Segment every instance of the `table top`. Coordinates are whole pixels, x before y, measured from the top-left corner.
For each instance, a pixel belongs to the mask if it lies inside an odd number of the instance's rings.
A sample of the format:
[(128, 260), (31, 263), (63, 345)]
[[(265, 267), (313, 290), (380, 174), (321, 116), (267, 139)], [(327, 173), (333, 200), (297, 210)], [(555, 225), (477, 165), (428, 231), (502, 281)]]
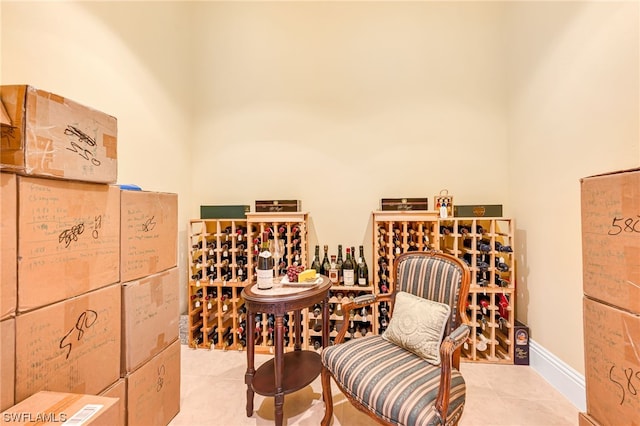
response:
[(248, 284), (242, 291), (242, 297), (249, 308), (270, 311), (278, 311), (285, 312), (305, 308), (320, 302), (327, 296), (331, 286), (331, 282), (326, 276), (320, 275), (317, 283), (307, 286), (302, 287), (298, 286), (276, 285), (272, 288), (267, 290), (258, 289), (256, 284)]

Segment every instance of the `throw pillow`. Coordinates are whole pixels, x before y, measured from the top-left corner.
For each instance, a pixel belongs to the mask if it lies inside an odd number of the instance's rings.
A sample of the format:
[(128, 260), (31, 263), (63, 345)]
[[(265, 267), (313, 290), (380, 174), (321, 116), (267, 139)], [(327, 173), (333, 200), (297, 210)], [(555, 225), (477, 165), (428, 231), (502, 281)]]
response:
[(448, 322), (451, 310), (449, 306), (445, 304), (418, 297), (406, 292), (397, 292), (392, 317), (382, 337), (387, 340), (412, 352), (434, 365), (439, 365), (441, 362), (439, 349), (443, 334)]

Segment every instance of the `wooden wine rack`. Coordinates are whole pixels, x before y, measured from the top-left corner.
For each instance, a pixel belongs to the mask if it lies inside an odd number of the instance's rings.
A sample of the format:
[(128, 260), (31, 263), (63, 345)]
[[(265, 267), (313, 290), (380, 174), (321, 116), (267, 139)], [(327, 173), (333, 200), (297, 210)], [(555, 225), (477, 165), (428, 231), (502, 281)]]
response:
[[(462, 359), (469, 361), (512, 364), (514, 352), (515, 296), (515, 256), (513, 252), (501, 252), (496, 249), (496, 244), (514, 248), (514, 221), (508, 218), (470, 218), (456, 217), (440, 219), (436, 211), (374, 211), (373, 216), (373, 279), (376, 293), (390, 291), (396, 283), (392, 268), (394, 260), (399, 254), (409, 251), (440, 250), (466, 260), (471, 272), (470, 292), (466, 311), (472, 330), (470, 340), (463, 345)], [(385, 329), (379, 325), (384, 318), (379, 311), (377, 324), (379, 333)], [(482, 247), (484, 251), (479, 249), (478, 243), (487, 244)]]
[[(258, 321), (260, 332), (256, 339), (256, 352), (261, 353), (273, 352), (271, 317), (268, 313), (261, 313), (259, 318), (247, 318), (241, 293), (245, 286), (256, 282), (255, 271), (256, 255), (262, 233), (270, 228), (275, 233), (284, 228), (286, 253), (283, 259), (287, 266), (296, 262), (300, 265), (308, 266), (307, 228), (308, 213), (275, 213), (248, 213), (246, 219), (203, 219), (190, 221), (189, 246), (189, 291), (188, 310), (189, 324), (188, 339), (190, 347), (216, 349), (243, 349), (246, 342), (242, 335), (242, 321)], [(284, 337), (293, 336), (293, 313), (288, 313), (288, 331)], [(307, 349), (310, 344), (308, 327), (303, 327), (303, 348)], [(302, 324), (309, 324), (309, 310), (303, 310)], [(294, 344), (293, 339), (289, 339), (284, 350), (293, 350)]]
[[(258, 212), (256, 213), (247, 213), (247, 223), (252, 233), (252, 238), (260, 238), (263, 232), (270, 228), (277, 231), (282, 227), (284, 228), (285, 246), (285, 253), (282, 259), (288, 267), (294, 263), (309, 268), (308, 241), (307, 233), (308, 227), (308, 212)], [(270, 315), (266, 313), (258, 313), (261, 317), (257, 330), (259, 334), (256, 340), (255, 349), (257, 353), (273, 353), (274, 349), (272, 339), (274, 326), (270, 326)], [(289, 312), (286, 321), (285, 340), (284, 351), (293, 351), (295, 342), (287, 336), (294, 336), (294, 312)], [(305, 309), (301, 311), (302, 337), (302, 349), (307, 349), (311, 346), (309, 332), (309, 309)], [(253, 252), (249, 259), (249, 280), (252, 284), (256, 282), (255, 269), (257, 258)]]
[(190, 347), (222, 349), (241, 349), (241, 343), (237, 331), (243, 318), (242, 312), (244, 303), (240, 296), (241, 290), (247, 283), (247, 272), (242, 265), (244, 259), (249, 259), (248, 236), (244, 234), (247, 227), (246, 220), (238, 219), (205, 219), (190, 221), (189, 248), (189, 286), (188, 315), (189, 321), (188, 340)]

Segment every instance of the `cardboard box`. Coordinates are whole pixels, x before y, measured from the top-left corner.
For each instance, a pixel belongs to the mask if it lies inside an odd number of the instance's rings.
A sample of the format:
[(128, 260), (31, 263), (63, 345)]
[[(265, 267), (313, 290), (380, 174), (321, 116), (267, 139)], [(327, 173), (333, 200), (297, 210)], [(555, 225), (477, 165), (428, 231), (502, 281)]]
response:
[(17, 178), (15, 174), (11, 173), (0, 173), (0, 268), (0, 319), (7, 318), (16, 313), (17, 301)]
[(600, 426), (598, 422), (586, 413), (579, 413), (579, 426)]
[(165, 426), (180, 411), (180, 355), (181, 347), (178, 339), (167, 348), (143, 365), (139, 369), (127, 376), (127, 422), (129, 426)]
[(529, 340), (529, 327), (522, 323), (516, 320), (514, 328), (514, 338), (515, 342), (514, 351), (514, 365), (529, 365), (530, 361)]
[(130, 281), (172, 268), (177, 265), (177, 215), (178, 199), (177, 194), (143, 191), (126, 191), (121, 191), (121, 274), (120, 278), (122, 282)]
[(117, 120), (113, 117), (60, 96), (26, 85), (0, 86), (0, 98), (6, 109), (11, 125), (2, 125), (0, 167), (9, 168), (25, 174), (104, 183), (115, 183), (117, 179)]
[(640, 216), (640, 169), (629, 170), (581, 179), (582, 229), (583, 280), (584, 294), (590, 297), (633, 312), (640, 312)]
[(381, 201), (381, 211), (403, 211), (424, 210), (428, 210), (428, 198), (382, 198)]
[(3, 103), (0, 98), (0, 125), (9, 126), (11, 126), (12, 123), (5, 108)]
[(301, 212), (301, 200), (255, 200), (255, 212)]
[(123, 317), (122, 342), (122, 359), (121, 375), (131, 372), (160, 352), (179, 337), (179, 284), (178, 267), (169, 270), (144, 278), (122, 284)]
[(0, 346), (0, 411), (8, 408), (14, 405), (14, 391), (15, 369), (15, 318), (10, 318), (0, 322), (0, 342), (2, 342)]
[(637, 419), (640, 412), (640, 397), (637, 391), (640, 387), (640, 358), (637, 351), (640, 346), (640, 314), (630, 313), (585, 297), (583, 299), (585, 361), (587, 412), (603, 426), (614, 426), (629, 423), (629, 419)]
[(18, 180), (19, 200), (18, 237), (18, 311), (23, 312), (78, 295), (119, 281), (120, 221), (120, 196), (118, 187), (109, 185), (67, 181), (19, 176)]
[(200, 219), (246, 219), (246, 213), (250, 212), (250, 205), (200, 205)]
[(15, 398), (18, 402), (41, 390), (78, 393), (97, 394), (120, 377), (121, 306), (121, 291), (120, 284), (115, 284), (108, 287), (16, 316), (16, 371)]
[(120, 401), (114, 398), (99, 396), (45, 391), (41, 391), (7, 410), (1, 414), (2, 422), (17, 425), (35, 424), (40, 425), (55, 425), (66, 424), (100, 426), (112, 426), (117, 425)]
[(113, 384), (99, 394), (102, 396), (113, 398), (117, 398), (120, 402), (119, 407), (118, 422), (114, 424), (121, 426), (126, 426), (126, 404), (127, 400), (126, 395), (126, 380), (121, 378)]

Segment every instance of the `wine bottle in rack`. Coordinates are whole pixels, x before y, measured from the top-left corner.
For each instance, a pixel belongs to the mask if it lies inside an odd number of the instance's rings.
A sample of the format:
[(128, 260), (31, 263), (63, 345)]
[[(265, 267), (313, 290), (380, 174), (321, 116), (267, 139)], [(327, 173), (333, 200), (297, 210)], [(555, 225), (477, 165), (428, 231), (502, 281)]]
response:
[(339, 285), (339, 274), (337, 266), (336, 257), (336, 255), (331, 255), (331, 261), (328, 276), (333, 286), (334, 285)]
[(203, 333), (201, 332), (199, 332), (193, 340), (192, 343), (192, 347), (197, 347), (202, 343), (203, 339)]
[(346, 258), (342, 265), (343, 277), (343, 285), (348, 286), (355, 286), (355, 277), (354, 264), (351, 257), (351, 250), (348, 246), (346, 249)]
[(201, 305), (203, 296), (203, 292), (202, 289), (199, 289), (196, 293), (191, 296), (191, 301), (194, 307), (195, 308), (199, 308)]
[(362, 244), (359, 248), (360, 255), (358, 261), (358, 286), (368, 286), (369, 284), (368, 267), (364, 255), (364, 250)]
[(495, 243), (495, 250), (499, 252), (501, 252), (512, 253), (513, 251), (512, 247), (508, 245), (504, 245), (501, 243), (497, 241)]
[(269, 233), (263, 231), (261, 252), (258, 256), (257, 268), (256, 272), (257, 278), (257, 288), (263, 290), (272, 288), (273, 284), (273, 277), (274, 261), (269, 249)]
[(338, 245), (338, 251), (336, 265), (338, 272), (339, 285), (344, 285), (343, 268), (343, 267), (342, 245)]
[(210, 344), (210, 348), (218, 344), (218, 338), (219, 340), (218, 331), (218, 326), (216, 325), (209, 331), (208, 336), (208, 340)]
[(206, 243), (206, 252), (209, 257), (211, 257), (215, 256), (215, 250), (217, 246), (215, 241), (211, 240), (207, 240)]
[(327, 276), (329, 276), (329, 271), (331, 268), (331, 264), (329, 260), (328, 253), (328, 245), (324, 245), (324, 257), (322, 263), (321, 274)]
[(510, 268), (509, 269), (509, 265), (505, 263), (505, 259), (502, 257), (495, 257), (495, 260), (494, 265), (496, 269), (502, 272), (508, 272)]
[(192, 274), (191, 279), (196, 282), (196, 286), (200, 286), (203, 275), (203, 271), (202, 270), (198, 270)]
[(315, 269), (317, 274), (321, 273), (322, 267), (319, 256), (319, 245), (315, 245), (315, 253), (313, 261), (311, 265), (311, 269)]

